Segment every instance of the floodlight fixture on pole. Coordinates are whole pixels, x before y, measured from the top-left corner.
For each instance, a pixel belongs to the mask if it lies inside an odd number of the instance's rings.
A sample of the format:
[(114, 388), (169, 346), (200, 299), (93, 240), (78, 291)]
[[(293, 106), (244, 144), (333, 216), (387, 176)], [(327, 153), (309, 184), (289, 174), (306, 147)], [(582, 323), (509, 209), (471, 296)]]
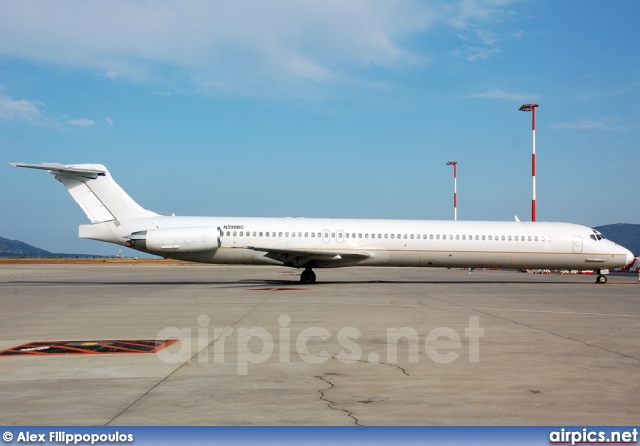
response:
[(524, 104), (518, 109), (521, 111), (532, 111), (532, 191), (532, 222), (536, 222), (536, 211), (537, 213), (536, 204), (536, 109), (540, 104)]
[(454, 171), (454, 194), (453, 198), (454, 210), (454, 220), (457, 221), (457, 166), (458, 162), (456, 161), (449, 161), (445, 164), (448, 165), (453, 165)]

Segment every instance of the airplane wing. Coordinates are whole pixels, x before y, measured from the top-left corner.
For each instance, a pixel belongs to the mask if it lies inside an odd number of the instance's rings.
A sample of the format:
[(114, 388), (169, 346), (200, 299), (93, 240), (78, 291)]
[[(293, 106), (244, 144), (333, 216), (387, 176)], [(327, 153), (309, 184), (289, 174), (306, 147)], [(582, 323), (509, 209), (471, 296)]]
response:
[(280, 248), (248, 246), (244, 249), (249, 249), (260, 252), (266, 252), (268, 257), (281, 262), (284, 264), (292, 265), (296, 267), (301, 267), (314, 260), (342, 262), (348, 261), (359, 260), (369, 258), (371, 254), (363, 251), (331, 250), (297, 249), (290, 248), (284, 249)]

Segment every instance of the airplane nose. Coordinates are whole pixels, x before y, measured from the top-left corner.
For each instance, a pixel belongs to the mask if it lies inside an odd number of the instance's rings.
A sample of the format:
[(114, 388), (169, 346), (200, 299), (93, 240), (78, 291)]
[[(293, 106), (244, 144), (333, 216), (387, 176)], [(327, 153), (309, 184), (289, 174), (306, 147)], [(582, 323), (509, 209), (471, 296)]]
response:
[(627, 265), (631, 265), (635, 260), (635, 257), (631, 251), (627, 250), (626, 251), (626, 258), (627, 262), (625, 266)]

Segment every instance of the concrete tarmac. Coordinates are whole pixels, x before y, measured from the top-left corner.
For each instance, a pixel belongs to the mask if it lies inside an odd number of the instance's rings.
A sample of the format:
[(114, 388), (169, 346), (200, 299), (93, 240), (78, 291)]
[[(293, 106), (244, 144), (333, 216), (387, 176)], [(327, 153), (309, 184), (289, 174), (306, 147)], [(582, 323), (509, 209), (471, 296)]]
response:
[(640, 411), (640, 290), (635, 275), (611, 275), (607, 285), (596, 285), (594, 276), (533, 275), (509, 271), (474, 271), (414, 268), (356, 268), (317, 270), (319, 284), (300, 286), (297, 271), (274, 267), (224, 266), (64, 265), (0, 265), (0, 351), (33, 341), (131, 340), (175, 337), (180, 341), (155, 354), (0, 356), (0, 425), (636, 425)]

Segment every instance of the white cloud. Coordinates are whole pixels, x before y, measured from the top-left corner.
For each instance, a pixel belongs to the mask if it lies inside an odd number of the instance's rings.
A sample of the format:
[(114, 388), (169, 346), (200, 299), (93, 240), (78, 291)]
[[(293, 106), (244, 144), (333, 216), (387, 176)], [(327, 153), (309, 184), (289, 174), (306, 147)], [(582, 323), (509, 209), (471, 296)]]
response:
[(447, 20), (449, 24), (455, 28), (463, 29), (475, 27), (477, 23), (494, 23), (504, 19), (513, 12), (505, 8), (505, 7), (518, 0), (463, 0), (458, 2), (446, 2), (449, 12)]
[(462, 58), (468, 61), (472, 62), (479, 59), (484, 60), (488, 59), (492, 56), (498, 54), (502, 52), (499, 48), (491, 46), (485, 47), (471, 46), (467, 46), (461, 50), (452, 50), (449, 54), (453, 56)]
[(515, 13), (507, 8), (510, 4), (519, 0), (464, 0), (448, 4), (448, 16), (447, 21), (450, 26), (458, 30), (461, 48), (449, 51), (449, 55), (464, 59), (470, 62), (488, 59), (503, 52), (499, 45), (501, 41), (507, 38), (521, 38), (521, 32), (510, 32), (503, 37), (492, 31), (487, 30), (484, 26), (499, 24)]
[(69, 120), (68, 123), (73, 126), (88, 127), (92, 126), (96, 123), (92, 120), (86, 119), (76, 119), (74, 120)]
[(585, 120), (561, 123), (552, 126), (553, 129), (590, 130), (603, 130), (624, 131), (628, 131), (630, 128), (616, 123), (620, 120), (613, 118), (604, 118), (600, 120)]
[(276, 0), (267, 2), (243, 0), (184, 0), (130, 1), (66, 0), (55, 2), (23, 0), (3, 3), (0, 19), (0, 54), (67, 66), (95, 69), (108, 78), (127, 78), (142, 81), (181, 78), (204, 88), (253, 94), (267, 90), (279, 93), (296, 87), (341, 82), (371, 83), (366, 74), (371, 67), (394, 69), (421, 64), (426, 57), (410, 45), (413, 38), (439, 24), (469, 33), (483, 48), (473, 50), (473, 41), (464, 57), (470, 60), (488, 57), (498, 52), (496, 35), (482, 30), (477, 24), (487, 21), (493, 23), (505, 15), (505, 6), (512, 0), (459, 0), (454, 3), (442, 0), (400, 0), (391, 2), (376, 0)]
[(114, 70), (110, 70), (105, 73), (104, 72), (104, 76), (108, 78), (113, 79), (117, 78), (119, 75), (120, 74), (116, 71)]
[(483, 92), (476, 93), (466, 96), (470, 98), (491, 99), (497, 99), (522, 102), (538, 101), (540, 100), (540, 96), (536, 94), (529, 94), (508, 92), (500, 89), (496, 89)]
[(106, 117), (105, 120), (107, 124), (111, 127), (113, 127), (113, 121), (110, 117)]
[(32, 122), (41, 120), (43, 116), (39, 108), (42, 104), (36, 101), (31, 101), (24, 99), (17, 100), (5, 95), (0, 95), (0, 119), (9, 120), (20, 120)]

